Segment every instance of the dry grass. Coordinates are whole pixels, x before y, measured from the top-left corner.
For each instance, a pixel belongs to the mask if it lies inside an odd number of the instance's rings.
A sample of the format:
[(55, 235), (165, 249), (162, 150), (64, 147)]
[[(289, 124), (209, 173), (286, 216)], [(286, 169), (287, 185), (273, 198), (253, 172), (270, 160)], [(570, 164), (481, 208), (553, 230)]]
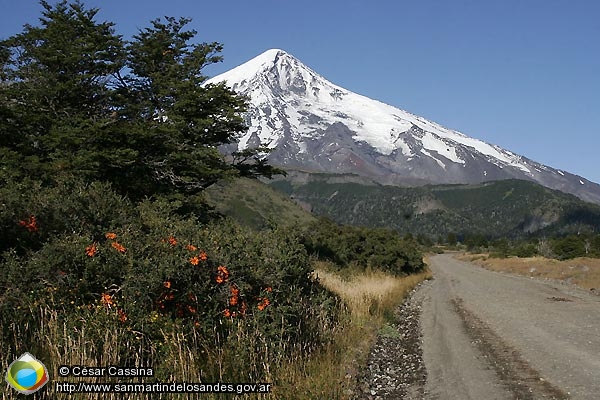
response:
[(321, 351), (306, 358), (293, 360), (281, 371), (279, 389), (277, 398), (302, 399), (311, 398), (326, 399), (345, 399), (352, 398), (355, 392), (359, 371), (365, 366), (369, 352), (376, 340), (379, 331), (408, 293), (420, 282), (431, 277), (429, 272), (403, 277), (396, 277), (379, 272), (354, 275), (346, 279), (327, 269), (327, 264), (319, 264), (315, 273), (321, 284), (341, 297), (345, 304), (343, 320), (333, 333), (333, 340)]
[(340, 296), (347, 305), (354, 321), (359, 321), (370, 318), (380, 318), (386, 316), (387, 312), (395, 308), (410, 290), (425, 278), (424, 274), (396, 277), (380, 272), (372, 272), (355, 276), (350, 279), (345, 279), (334, 273), (322, 269), (315, 272), (322, 285)]
[[(122, 359), (126, 354), (139, 354), (139, 359), (135, 364), (163, 369), (159, 382), (200, 382), (208, 365), (213, 371), (210, 375), (239, 376), (239, 382), (249, 382), (247, 376), (260, 374), (272, 385), (272, 393), (237, 397), (259, 399), (350, 399), (357, 382), (358, 372), (366, 363), (366, 359), (379, 331), (405, 296), (416, 284), (430, 277), (429, 272), (400, 278), (377, 272), (357, 275), (346, 279), (320, 268), (317, 273), (322, 284), (339, 295), (344, 302), (340, 307), (340, 323), (334, 326), (325, 320), (320, 322), (331, 339), (323, 346), (311, 351), (301, 348), (291, 349), (287, 356), (270, 349), (286, 343), (270, 343), (250, 327), (241, 330), (227, 342), (229, 351), (217, 351), (217, 346), (206, 346), (199, 337), (185, 338), (180, 332), (163, 332), (164, 340), (160, 349), (153, 346), (150, 350), (139, 340), (91, 321), (82, 321), (80, 328), (74, 330), (62, 322), (56, 311), (45, 309), (30, 311), (40, 313), (41, 328), (34, 333), (37, 349), (17, 347), (18, 352), (31, 351), (39, 358), (45, 360), (50, 376), (49, 385), (34, 397), (41, 399), (132, 399), (147, 398), (145, 394), (78, 394), (56, 393), (53, 386), (58, 381), (95, 383), (117, 382), (107, 377), (60, 378), (57, 371), (60, 365), (108, 366), (125, 364)], [(230, 398), (224, 395), (156, 394), (151, 398), (162, 399)], [(244, 370), (239, 370), (240, 352), (247, 351), (249, 342), (265, 353), (260, 356), (246, 360)], [(21, 354), (14, 354), (6, 348), (0, 348), (0, 363), (3, 370)], [(14, 336), (1, 338), (0, 344), (23, 343), (19, 338), (29, 327), (14, 327)], [(2, 400), (21, 398), (14, 390), (5, 390), (0, 396)], [(152, 382), (146, 378), (124, 378), (125, 382)]]
[(473, 262), (478, 265), (490, 270), (513, 273), (527, 276), (559, 280), (574, 284), (585, 289), (596, 289), (600, 288), (600, 259), (584, 258), (577, 258), (563, 261), (541, 257), (521, 258), (512, 257), (503, 259), (495, 258), (491, 258), (486, 254), (477, 254), (475, 255), (466, 255), (456, 256), (460, 259)]

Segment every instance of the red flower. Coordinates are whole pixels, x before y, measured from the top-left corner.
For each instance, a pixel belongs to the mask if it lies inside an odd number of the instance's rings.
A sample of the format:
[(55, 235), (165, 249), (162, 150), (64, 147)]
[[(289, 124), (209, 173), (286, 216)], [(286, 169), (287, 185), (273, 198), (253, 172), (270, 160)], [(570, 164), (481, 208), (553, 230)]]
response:
[(215, 279), (218, 284), (219, 284), (223, 283), (227, 281), (229, 277), (229, 273), (228, 269), (224, 266), (218, 266), (217, 269), (217, 275)]
[(236, 306), (239, 302), (239, 289), (232, 285), (230, 288), (231, 295), (229, 299), (229, 304), (232, 306)]
[(117, 311), (118, 313), (118, 317), (119, 321), (124, 323), (128, 319), (127, 315), (122, 309), (118, 309)]
[(126, 252), (126, 248), (117, 242), (113, 242), (112, 244), (111, 242), (111, 246), (117, 250), (117, 251), (121, 253), (125, 253)]
[(111, 295), (107, 293), (103, 293), (101, 296), (101, 302), (105, 307), (110, 308), (113, 304), (114, 306), (114, 302)]
[(96, 243), (94, 243), (86, 247), (85, 251), (87, 256), (92, 257), (97, 253), (97, 248)]
[(19, 225), (24, 227), (30, 232), (37, 232), (38, 230), (37, 221), (35, 216), (33, 215), (32, 215), (28, 217), (27, 221), (23, 220), (19, 221)]
[(262, 298), (260, 303), (257, 306), (257, 308), (261, 311), (263, 311), (270, 303), (269, 299), (267, 298)]

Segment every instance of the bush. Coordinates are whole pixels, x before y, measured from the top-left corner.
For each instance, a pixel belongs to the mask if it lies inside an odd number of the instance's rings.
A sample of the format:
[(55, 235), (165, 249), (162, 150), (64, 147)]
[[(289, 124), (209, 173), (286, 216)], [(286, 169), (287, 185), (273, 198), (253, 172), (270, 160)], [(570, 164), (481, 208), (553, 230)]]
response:
[(424, 265), (418, 244), (415, 239), (410, 236), (401, 238), (396, 231), (380, 228), (371, 228), (347, 226), (340, 226), (324, 218), (310, 225), (304, 235), (303, 242), (309, 254), (313, 255), (319, 259), (332, 261), (341, 267), (352, 265), (361, 269), (369, 268), (373, 270), (379, 270), (397, 275), (401, 275), (421, 271)]
[[(163, 200), (153, 201), (147, 200), (135, 205), (120, 197), (106, 184), (69, 180), (47, 188), (36, 182), (11, 183), (0, 190), (3, 202), (9, 206), (3, 210), (0, 219), (5, 237), (0, 278), (0, 317), (4, 337), (10, 337), (14, 326), (29, 326), (32, 333), (42, 325), (35, 310), (42, 306), (58, 311), (58, 315), (67, 325), (96, 324), (96, 341), (104, 341), (100, 328), (124, 330), (147, 345), (147, 351), (169, 346), (164, 332), (180, 331), (187, 338), (203, 338), (196, 345), (221, 351), (245, 348), (238, 361), (260, 365), (260, 358), (300, 348), (307, 350), (327, 340), (323, 326), (335, 322), (337, 301), (313, 279), (310, 259), (296, 231), (275, 228), (260, 232), (250, 232), (226, 220), (205, 224), (192, 214), (184, 218), (176, 213), (180, 204)], [(129, 354), (122, 357), (123, 362), (133, 363), (139, 355)], [(34, 194), (23, 197), (13, 190), (18, 187)], [(20, 337), (21, 343), (34, 343), (33, 336)], [(264, 352), (264, 343), (270, 343), (269, 354)], [(14, 237), (5, 234), (4, 228), (12, 232)]]
[(553, 253), (555, 253), (559, 259), (568, 259), (578, 257), (583, 257), (587, 255), (586, 248), (586, 239), (584, 236), (574, 235), (570, 235), (563, 238), (557, 238), (552, 241), (551, 246)]
[(535, 244), (529, 243), (522, 243), (520, 244), (514, 248), (513, 253), (515, 255), (522, 258), (533, 257), (537, 255), (538, 253), (537, 247)]

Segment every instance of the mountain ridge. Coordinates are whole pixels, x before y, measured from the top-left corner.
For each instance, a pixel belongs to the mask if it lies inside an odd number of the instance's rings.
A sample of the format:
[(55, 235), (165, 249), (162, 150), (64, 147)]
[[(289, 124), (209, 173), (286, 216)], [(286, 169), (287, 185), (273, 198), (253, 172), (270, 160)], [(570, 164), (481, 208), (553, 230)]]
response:
[(583, 233), (598, 233), (600, 228), (600, 206), (585, 202), (573, 195), (551, 189), (530, 181), (510, 179), (476, 184), (461, 184), (427, 185), (416, 187), (400, 187), (361, 181), (354, 176), (322, 173), (315, 174), (294, 171), (286, 177), (278, 178), (267, 184), (298, 202), (310, 205), (313, 213), (319, 216), (327, 216), (338, 223), (361, 226), (393, 228), (402, 234), (424, 235), (433, 239), (452, 233), (461, 235), (480, 234), (490, 238), (499, 237), (558, 236)]
[(283, 50), (271, 49), (243, 64), (208, 80), (207, 84), (225, 81), (231, 89), (249, 98), (250, 104), (245, 116), (249, 129), (230, 150), (265, 145), (273, 149), (268, 158), (271, 164), (285, 168), (305, 169), (317, 172), (356, 173), (386, 184), (413, 185), (459, 183), (475, 183), (505, 179), (523, 179), (533, 181), (548, 187), (576, 195), (586, 201), (600, 203), (600, 185), (574, 174), (547, 166), (515, 153), (447, 128), (401, 109), (352, 92), (332, 83)]

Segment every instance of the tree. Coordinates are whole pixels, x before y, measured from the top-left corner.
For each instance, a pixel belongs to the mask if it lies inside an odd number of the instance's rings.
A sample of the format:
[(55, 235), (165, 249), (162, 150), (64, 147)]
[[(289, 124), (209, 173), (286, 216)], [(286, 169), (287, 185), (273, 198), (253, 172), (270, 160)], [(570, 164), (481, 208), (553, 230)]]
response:
[(120, 36), (115, 35), (112, 22), (96, 23), (94, 19), (98, 9), (87, 10), (80, 2), (69, 4), (64, 0), (53, 7), (45, 1), (40, 1), (44, 9), (39, 26), (25, 25), (23, 32), (0, 43), (0, 54), (2, 58), (2, 86), (0, 90), (3, 106), (0, 123), (3, 162), (27, 175), (44, 177), (66, 169), (85, 171), (96, 168), (89, 156), (95, 149), (90, 144), (99, 129), (106, 121), (110, 113), (110, 89), (108, 85), (112, 75), (122, 68), (123, 58), (123, 44)]
[(552, 243), (552, 249), (559, 259), (569, 259), (577, 257), (582, 257), (586, 256), (585, 245), (585, 238), (577, 235), (569, 235), (569, 236), (554, 239)]
[(0, 43), (0, 62), (3, 84), (0, 89), (1, 109), (0, 134), (3, 138), (0, 153), (4, 162), (25, 175), (51, 180), (56, 173), (63, 172), (111, 182), (121, 192), (135, 199), (151, 196), (178, 196), (182, 198), (196, 194), (219, 179), (238, 175), (253, 176), (263, 175), (270, 176), (281, 171), (268, 165), (263, 155), (265, 149), (248, 149), (225, 158), (219, 147), (231, 143), (247, 129), (241, 115), (246, 110), (246, 100), (223, 85), (204, 85), (207, 78), (202, 72), (205, 66), (221, 61), (222, 44), (214, 43), (191, 43), (197, 32), (184, 29), (190, 19), (169, 17), (152, 21), (150, 27), (140, 30), (128, 44), (114, 32), (112, 22), (95, 22), (98, 9), (86, 9), (82, 3), (62, 1), (54, 7), (42, 0), (44, 10), (40, 27), (26, 25), (23, 32)]

